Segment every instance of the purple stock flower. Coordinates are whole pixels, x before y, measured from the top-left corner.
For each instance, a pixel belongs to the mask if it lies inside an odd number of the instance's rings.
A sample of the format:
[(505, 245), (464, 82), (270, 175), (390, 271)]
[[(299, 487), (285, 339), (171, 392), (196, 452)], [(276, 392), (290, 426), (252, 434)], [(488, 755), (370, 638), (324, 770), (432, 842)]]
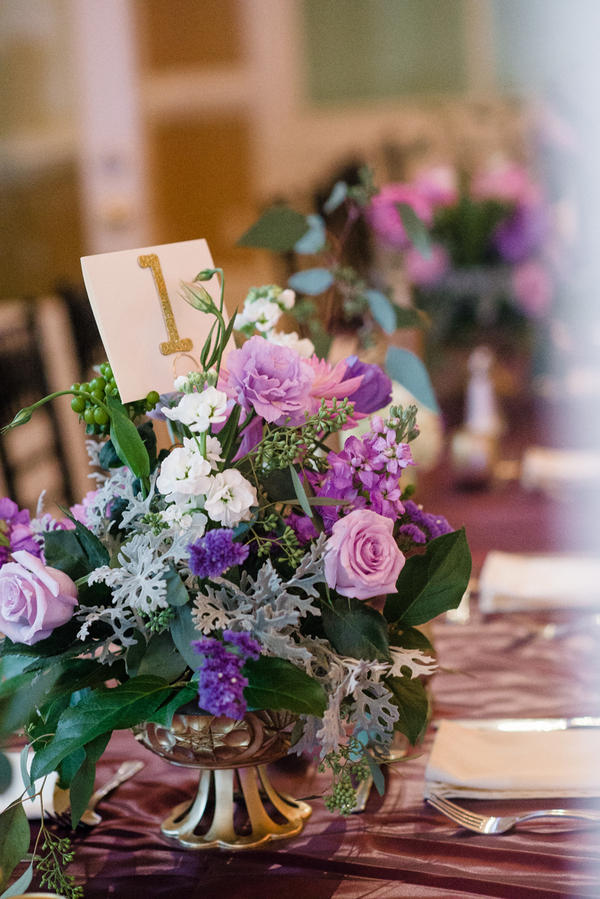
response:
[(191, 643), (192, 647), (204, 657), (199, 670), (199, 708), (218, 716), (222, 715), (238, 720), (244, 717), (247, 705), (243, 692), (248, 683), (248, 679), (242, 675), (242, 668), (248, 658), (256, 659), (260, 654), (260, 645), (248, 634), (225, 630), (223, 636), (231, 646), (226, 645), (217, 639), (208, 636)]
[(404, 508), (411, 522), (432, 539), (447, 533), (450, 533), (453, 529), (444, 517), (426, 512), (411, 500), (407, 500), (404, 504)]
[(378, 365), (364, 363), (355, 356), (350, 356), (345, 359), (347, 367), (342, 383), (351, 378), (362, 376), (362, 381), (359, 387), (353, 392), (351, 397), (355, 412), (370, 414), (384, 408), (392, 402), (392, 385), (391, 380)]
[(261, 337), (255, 335), (239, 349), (230, 352), (227, 358), (227, 370), (218, 387), (238, 402), (245, 411), (254, 410), (268, 422), (280, 425), (289, 417), (293, 426), (304, 423), (304, 412), (311, 408), (312, 399), (310, 393), (315, 377), (315, 370), (292, 349), (273, 344)]
[(190, 554), (190, 569), (193, 574), (203, 578), (218, 577), (234, 565), (244, 563), (249, 553), (248, 545), (233, 542), (233, 530), (226, 528), (210, 530), (204, 536), (188, 546)]
[(304, 546), (319, 535), (311, 519), (304, 515), (299, 515), (295, 513), (291, 513), (286, 520), (286, 524), (293, 529), (300, 545)]
[(0, 497), (0, 565), (6, 563), (13, 552), (25, 550), (38, 558), (42, 558), (42, 549), (34, 537), (30, 524), (30, 515), (27, 509), (20, 510), (15, 502), (6, 497)]

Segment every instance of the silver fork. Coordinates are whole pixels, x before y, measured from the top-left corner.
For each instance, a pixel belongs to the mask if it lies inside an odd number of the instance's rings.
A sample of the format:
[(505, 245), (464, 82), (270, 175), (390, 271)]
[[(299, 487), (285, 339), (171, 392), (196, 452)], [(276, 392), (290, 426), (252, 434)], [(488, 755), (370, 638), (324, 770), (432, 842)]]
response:
[(523, 821), (545, 817), (554, 817), (580, 819), (600, 823), (600, 813), (591, 811), (567, 809), (550, 809), (533, 811), (515, 816), (485, 816), (469, 811), (442, 797), (432, 794), (426, 799), (429, 803), (456, 823), (472, 831), (481, 833), (496, 834), (504, 833)]

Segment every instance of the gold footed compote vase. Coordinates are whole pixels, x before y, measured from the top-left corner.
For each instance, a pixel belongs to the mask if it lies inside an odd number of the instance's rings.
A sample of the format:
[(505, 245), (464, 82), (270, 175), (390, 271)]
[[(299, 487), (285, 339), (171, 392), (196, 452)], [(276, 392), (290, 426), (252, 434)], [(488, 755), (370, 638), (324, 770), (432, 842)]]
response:
[(150, 723), (144, 726), (138, 738), (143, 745), (167, 761), (177, 766), (200, 769), (198, 792), (192, 803), (187, 801), (177, 805), (161, 826), (161, 833), (189, 849), (206, 849), (218, 847), (229, 849), (253, 848), (270, 840), (291, 837), (300, 833), (313, 810), (308, 804), (277, 791), (270, 782), (266, 768), (267, 764), (284, 756), (290, 745), (290, 727), (295, 719), (290, 713), (263, 711), (248, 712), (242, 720), (198, 714), (184, 714), (180, 711), (173, 716), (171, 727)]

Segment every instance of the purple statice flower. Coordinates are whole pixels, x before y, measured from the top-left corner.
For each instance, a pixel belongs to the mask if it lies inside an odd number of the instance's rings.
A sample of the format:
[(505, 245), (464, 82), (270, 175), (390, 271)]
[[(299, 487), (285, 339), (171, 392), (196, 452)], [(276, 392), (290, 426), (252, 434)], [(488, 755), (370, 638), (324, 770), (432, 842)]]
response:
[(539, 249), (548, 234), (549, 222), (544, 208), (540, 205), (525, 204), (519, 203), (511, 214), (499, 224), (493, 236), (493, 243), (504, 260), (511, 264), (523, 262)]
[(315, 378), (315, 371), (307, 361), (302, 359), (297, 352), (287, 347), (276, 345), (259, 336), (254, 336), (240, 348), (230, 352), (227, 358), (227, 370), (222, 369), (218, 387), (238, 402), (247, 413), (253, 409), (267, 422), (282, 426), (289, 417), (292, 426), (301, 425), (305, 419), (305, 411), (309, 410), (313, 401), (310, 394)]
[(450, 533), (453, 529), (444, 517), (426, 512), (411, 500), (407, 500), (404, 504), (404, 508), (411, 522), (432, 539), (447, 533)]
[(411, 539), (413, 543), (419, 544), (423, 544), (427, 542), (426, 534), (415, 524), (411, 522), (403, 525), (399, 529), (399, 533), (407, 536)]
[(230, 630), (225, 630), (224, 637), (230, 645), (226, 645), (219, 640), (211, 637), (205, 637), (197, 641), (193, 641), (191, 645), (203, 658), (199, 671), (199, 707), (205, 711), (218, 716), (222, 715), (238, 720), (244, 717), (247, 707), (243, 694), (244, 689), (248, 684), (248, 679), (242, 675), (242, 668), (248, 658), (257, 658), (260, 654), (260, 645), (246, 633), (235, 633)]
[(30, 524), (30, 515), (27, 509), (20, 510), (15, 502), (7, 497), (0, 497), (0, 566), (9, 561), (11, 554), (16, 551), (25, 550), (38, 558), (42, 558), (42, 550), (34, 536)]
[(391, 380), (378, 365), (365, 363), (359, 360), (357, 356), (350, 356), (345, 359), (347, 368), (341, 383), (347, 380), (362, 375), (362, 381), (360, 385), (352, 394), (351, 398), (354, 405), (354, 411), (369, 415), (389, 405), (392, 400), (392, 384)]
[(204, 578), (219, 577), (229, 568), (245, 561), (249, 553), (249, 546), (233, 541), (233, 529), (223, 528), (208, 531), (203, 537), (188, 545), (190, 556), (190, 569), (194, 575)]

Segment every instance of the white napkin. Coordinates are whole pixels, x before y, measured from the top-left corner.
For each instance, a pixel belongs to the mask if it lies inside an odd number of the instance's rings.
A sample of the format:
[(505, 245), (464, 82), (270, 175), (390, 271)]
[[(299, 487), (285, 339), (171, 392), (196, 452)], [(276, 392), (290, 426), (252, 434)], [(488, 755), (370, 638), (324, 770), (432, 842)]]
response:
[(563, 492), (567, 489), (578, 486), (598, 485), (600, 481), (600, 453), (586, 450), (563, 450), (541, 447), (529, 447), (523, 454), (521, 469), (521, 484), (525, 489), (545, 491), (551, 493)]
[(585, 727), (550, 731), (504, 731), (466, 727), (449, 720), (443, 720), (437, 731), (425, 774), (425, 798), (432, 793), (450, 797), (504, 799), (515, 798), (556, 798), (600, 796), (600, 728)]
[(560, 608), (586, 608), (600, 606), (600, 557), (556, 554), (540, 555), (508, 553), (494, 551), (487, 554), (479, 579), (479, 606), (483, 612), (555, 609)]
[[(12, 771), (12, 778), (10, 788), (5, 792), (0, 794), (0, 811), (4, 810), (14, 801), (19, 799), (23, 793), (24, 787), (20, 767), (20, 752), (7, 752), (6, 755), (10, 762)], [(53, 794), (58, 774), (54, 772), (47, 776), (42, 793), (44, 809), (51, 813), (53, 809)], [(23, 805), (27, 818), (32, 819), (40, 819), (42, 815), (40, 796), (36, 796), (33, 800), (26, 796)], [(36, 792), (40, 789), (43, 779), (36, 782)]]

